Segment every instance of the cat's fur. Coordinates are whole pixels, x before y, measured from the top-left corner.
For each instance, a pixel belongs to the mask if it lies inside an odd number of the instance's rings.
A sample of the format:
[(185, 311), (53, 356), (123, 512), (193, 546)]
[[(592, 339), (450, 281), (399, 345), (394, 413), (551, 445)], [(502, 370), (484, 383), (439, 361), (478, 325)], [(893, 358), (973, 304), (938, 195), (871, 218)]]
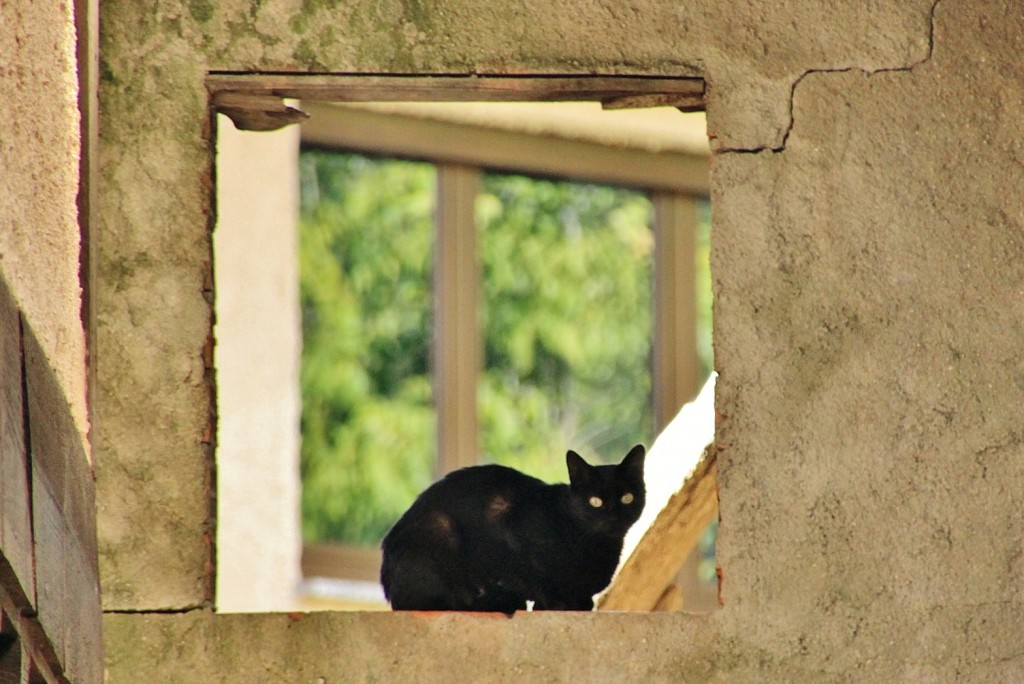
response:
[(510, 468), (496, 465), (475, 466), (455, 471), (425, 490), (389, 532), (383, 542), (382, 584), (393, 610), (452, 610), (512, 612), (525, 609), (529, 599), (538, 610), (592, 610), (593, 596), (608, 585), (618, 563), (626, 530), (638, 519), (645, 503), (643, 476), (644, 446), (636, 445), (619, 465), (591, 466), (572, 450), (566, 456), (571, 483), (550, 485)]

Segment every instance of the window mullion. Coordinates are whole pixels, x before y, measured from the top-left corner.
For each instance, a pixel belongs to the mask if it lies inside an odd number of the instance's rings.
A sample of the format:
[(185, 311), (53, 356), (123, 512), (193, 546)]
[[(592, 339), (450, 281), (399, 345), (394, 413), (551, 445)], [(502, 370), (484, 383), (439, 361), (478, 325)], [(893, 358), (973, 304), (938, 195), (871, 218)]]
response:
[(657, 432), (661, 432), (684, 404), (695, 396), (699, 388), (699, 364), (696, 335), (695, 236), (699, 218), (699, 201), (697, 197), (671, 193), (655, 193), (652, 197), (654, 208), (655, 244), (654, 280), (655, 316), (653, 351), (653, 401)]
[(434, 392), (437, 415), (438, 474), (477, 463), (479, 458), (479, 435), (477, 411), (477, 384), (481, 366), (481, 334), (478, 321), (481, 276), (477, 254), (477, 240), (474, 209), (480, 182), (480, 169), (464, 165), (442, 164), (437, 166), (437, 200), (436, 241), (434, 260)]

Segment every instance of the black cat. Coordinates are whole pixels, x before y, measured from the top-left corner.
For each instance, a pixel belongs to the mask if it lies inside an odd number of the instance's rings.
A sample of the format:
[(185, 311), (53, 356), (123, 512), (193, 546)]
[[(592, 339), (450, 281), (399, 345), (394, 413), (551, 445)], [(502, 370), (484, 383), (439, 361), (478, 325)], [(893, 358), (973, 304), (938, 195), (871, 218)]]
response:
[(551, 485), (507, 467), (486, 464), (454, 471), (424, 491), (388, 533), (383, 542), (381, 582), (393, 610), (451, 610), (511, 612), (525, 609), (529, 599), (537, 610), (592, 610), (593, 596), (608, 585), (618, 563), (625, 533), (641, 514), (645, 501), (643, 474), (645, 448), (637, 444), (618, 465), (592, 466), (571, 450), (566, 458), (571, 483)]

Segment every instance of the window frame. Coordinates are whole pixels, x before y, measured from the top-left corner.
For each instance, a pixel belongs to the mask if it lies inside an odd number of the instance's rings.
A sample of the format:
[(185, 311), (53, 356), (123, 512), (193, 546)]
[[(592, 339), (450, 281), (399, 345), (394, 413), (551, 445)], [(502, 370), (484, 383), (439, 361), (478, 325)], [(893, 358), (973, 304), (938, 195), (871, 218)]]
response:
[[(434, 291), (435, 378), (454, 378), (454, 382), (435, 382), (438, 429), (438, 475), (479, 462), (476, 390), (483, 359), (475, 308), (454, 306), (457, 291), (480, 291), (473, 203), (485, 170), (623, 186), (649, 193), (654, 211), (654, 317), (652, 351), (652, 398), (656, 433), (661, 432), (683, 404), (693, 398), (699, 389), (700, 369), (696, 335), (695, 238), (701, 215), (700, 203), (709, 197), (709, 154), (673, 151), (651, 151), (547, 134), (536, 134), (321, 102), (309, 102), (301, 106), (311, 117), (302, 126), (301, 147), (420, 160), (436, 165), (438, 175)], [(317, 577), (376, 581), (380, 558), (379, 549), (340, 543), (304, 544), (301, 573), (305, 579)], [(465, 346), (455, 347), (452, 340), (480, 340), (469, 354)]]

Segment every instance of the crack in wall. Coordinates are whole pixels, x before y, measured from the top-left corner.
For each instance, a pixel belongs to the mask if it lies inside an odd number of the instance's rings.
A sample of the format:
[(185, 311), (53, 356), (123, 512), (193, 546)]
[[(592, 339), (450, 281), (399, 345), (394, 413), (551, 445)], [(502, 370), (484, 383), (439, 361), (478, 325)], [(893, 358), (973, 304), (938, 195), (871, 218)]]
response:
[(103, 615), (164, 615), (185, 614), (197, 611), (209, 611), (212, 607), (207, 604), (196, 604), (175, 608), (155, 608), (147, 609), (143, 608), (131, 609), (103, 609)]
[(794, 103), (797, 88), (804, 79), (813, 74), (826, 74), (859, 72), (869, 76), (881, 73), (904, 72), (910, 72), (931, 59), (933, 55), (935, 34), (935, 16), (937, 7), (941, 0), (933, 0), (928, 16), (928, 24), (927, 47), (925, 55), (916, 61), (906, 65), (897, 67), (883, 67), (875, 69), (869, 69), (857, 66), (809, 69), (800, 74), (791, 85), (789, 94), (788, 123), (779, 146), (762, 146), (754, 148), (720, 148), (714, 154), (758, 154), (763, 152), (780, 153), (784, 151), (795, 124), (794, 109)]

